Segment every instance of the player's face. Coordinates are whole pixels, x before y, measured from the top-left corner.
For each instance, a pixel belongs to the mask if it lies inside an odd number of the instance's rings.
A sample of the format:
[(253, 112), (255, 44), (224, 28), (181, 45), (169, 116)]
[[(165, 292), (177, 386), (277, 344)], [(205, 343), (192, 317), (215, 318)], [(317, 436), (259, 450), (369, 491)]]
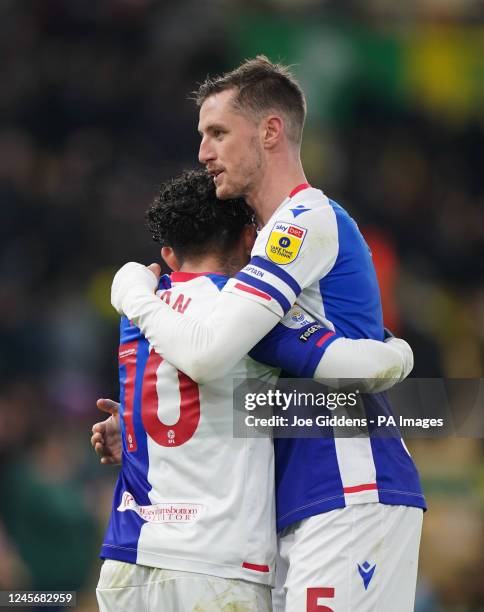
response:
[(233, 90), (227, 90), (207, 98), (200, 108), (199, 131), (202, 138), (199, 153), (199, 161), (204, 164), (209, 172), (214, 178), (217, 197), (221, 199), (236, 197), (247, 197), (257, 186), (263, 173), (264, 164), (263, 151), (260, 141), (260, 136), (257, 124), (241, 113), (235, 111), (230, 103), (234, 94)]

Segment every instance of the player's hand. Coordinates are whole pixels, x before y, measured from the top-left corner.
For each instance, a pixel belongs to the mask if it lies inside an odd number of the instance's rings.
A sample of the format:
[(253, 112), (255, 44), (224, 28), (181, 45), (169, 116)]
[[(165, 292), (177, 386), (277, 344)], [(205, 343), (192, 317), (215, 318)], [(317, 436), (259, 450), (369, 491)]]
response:
[(400, 382), (407, 378), (412, 370), (414, 365), (414, 361), (413, 352), (409, 344), (404, 340), (400, 338), (394, 337), (390, 337), (385, 340), (386, 344), (392, 347), (399, 352), (400, 356), (402, 360), (402, 369), (400, 377)]
[(122, 448), (121, 429), (119, 419), (119, 403), (109, 399), (97, 399), (97, 407), (102, 411), (110, 414), (109, 418), (93, 425), (92, 430), (91, 444), (99, 458), (102, 464), (121, 464), (122, 452)]
[(113, 280), (111, 291), (111, 303), (118, 313), (129, 315), (126, 311), (126, 305), (129, 301), (130, 297), (135, 295), (139, 292), (146, 293), (146, 292), (154, 294), (158, 286), (159, 276), (161, 270), (158, 264), (152, 264), (148, 267), (135, 262), (129, 262), (122, 267), (116, 274)]
[(161, 275), (161, 267), (160, 265), (156, 263), (153, 263), (146, 267), (157, 277), (158, 281)]

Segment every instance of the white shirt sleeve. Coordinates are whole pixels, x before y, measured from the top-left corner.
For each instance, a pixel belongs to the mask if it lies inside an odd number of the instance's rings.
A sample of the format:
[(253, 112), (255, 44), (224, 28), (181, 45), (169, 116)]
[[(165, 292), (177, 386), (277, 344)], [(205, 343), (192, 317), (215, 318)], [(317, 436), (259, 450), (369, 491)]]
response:
[(401, 338), (392, 338), (385, 342), (366, 339), (355, 340), (344, 338), (338, 338), (328, 346), (315, 371), (314, 377), (328, 385), (337, 388), (358, 387), (361, 392), (369, 393), (385, 391), (406, 378), (413, 368), (413, 353), (411, 347)]
[(222, 292), (217, 300), (212, 313), (202, 322), (176, 312), (154, 294), (158, 281), (156, 276), (143, 265), (131, 262), (121, 268), (115, 276), (112, 287), (111, 296), (112, 305), (120, 314), (124, 314), (139, 328), (158, 353), (166, 357), (168, 361), (195, 381), (201, 383), (218, 378), (229, 372), (242, 357), (269, 331), (276, 325), (280, 317), (258, 303), (236, 295)]
[[(131, 262), (120, 268), (113, 281), (111, 297), (113, 306), (120, 314), (124, 314), (138, 326), (157, 352), (165, 356), (172, 364), (200, 384), (221, 377), (232, 369), (278, 322), (280, 317), (271, 310), (257, 302), (229, 292), (222, 292), (210, 316), (202, 322), (176, 312), (154, 294), (158, 281), (157, 277), (143, 265)], [(327, 347), (314, 373), (315, 378), (324, 380), (333, 386), (345, 386), (348, 381), (337, 379), (358, 379), (366, 392), (382, 391), (406, 377), (413, 367), (413, 355), (411, 349), (404, 340), (393, 338), (386, 343), (370, 340), (354, 340), (339, 338)]]
[(326, 197), (317, 190), (313, 190), (319, 199), (307, 204), (308, 208), (294, 219), (292, 210), (286, 206), (261, 230), (253, 247), (251, 261), (234, 278), (229, 280), (223, 291), (239, 295), (257, 302), (269, 309), (281, 317), (288, 312), (303, 289), (316, 281), (325, 277), (333, 267), (337, 258), (339, 246), (336, 216)]
[(409, 345), (403, 339), (393, 338), (385, 342), (368, 339), (349, 339), (323, 325), (297, 303), (285, 316), (250, 352), (250, 356), (260, 362), (282, 369), (291, 376), (299, 378), (314, 378), (327, 385), (337, 389), (357, 388), (362, 392), (379, 392), (388, 389), (408, 376), (413, 366), (413, 354)]

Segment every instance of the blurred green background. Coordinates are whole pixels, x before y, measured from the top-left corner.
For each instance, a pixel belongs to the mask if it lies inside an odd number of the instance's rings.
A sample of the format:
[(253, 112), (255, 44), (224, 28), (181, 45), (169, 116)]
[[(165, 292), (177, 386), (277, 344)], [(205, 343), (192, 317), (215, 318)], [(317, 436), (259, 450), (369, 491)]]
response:
[[(397, 3), (392, 0), (341, 1), (331, 0), (213, 1), (86, 0), (3, 0), (0, 6), (0, 194), (1, 202), (0, 383), (0, 588), (79, 589), (79, 610), (96, 610), (94, 591), (100, 565), (97, 554), (109, 513), (115, 470), (99, 465), (89, 445), (91, 423), (101, 419), (95, 408), (96, 397), (117, 397), (117, 317), (109, 303), (109, 286), (114, 271), (128, 259), (149, 262), (158, 259), (158, 249), (144, 229), (143, 216), (161, 181), (198, 162), (197, 110), (187, 96), (204, 77), (230, 68), (259, 52), (292, 65), (307, 94), (309, 110), (303, 155), (307, 176), (353, 214), (372, 249), (381, 285), (386, 325), (410, 341), (415, 353), (415, 377), (478, 378), (482, 376), (483, 316), (484, 92), (484, 6), (481, 0), (422, 0)], [(430, 509), (425, 517), (416, 608), (418, 612), (472, 612), (484, 609), (483, 505), (484, 495), (483, 443), (481, 439), (417, 440), (409, 444), (420, 470)]]

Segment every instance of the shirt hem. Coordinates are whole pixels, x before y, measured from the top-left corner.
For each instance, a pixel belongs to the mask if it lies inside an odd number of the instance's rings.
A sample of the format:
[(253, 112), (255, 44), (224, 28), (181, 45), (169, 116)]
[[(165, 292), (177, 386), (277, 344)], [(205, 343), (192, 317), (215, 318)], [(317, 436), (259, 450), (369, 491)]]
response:
[(380, 503), (386, 505), (395, 505), (415, 507), (420, 508), (425, 512), (427, 509), (425, 499), (422, 493), (386, 491), (378, 490), (379, 499), (371, 502), (363, 499), (345, 502), (344, 494), (314, 504), (310, 503), (302, 508), (296, 509), (285, 513), (284, 518), (277, 520), (277, 533), (294, 523), (309, 517), (328, 512), (351, 505), (366, 503)]
[(140, 550), (133, 549), (111, 544), (104, 544), (99, 555), (102, 559), (111, 559), (144, 566), (162, 569), (184, 571), (226, 578), (239, 579), (258, 584), (269, 586), (274, 586), (274, 571), (263, 572), (242, 567), (243, 560), (241, 560), (240, 567), (232, 565), (226, 565), (214, 563), (209, 563), (191, 559), (172, 557)]

